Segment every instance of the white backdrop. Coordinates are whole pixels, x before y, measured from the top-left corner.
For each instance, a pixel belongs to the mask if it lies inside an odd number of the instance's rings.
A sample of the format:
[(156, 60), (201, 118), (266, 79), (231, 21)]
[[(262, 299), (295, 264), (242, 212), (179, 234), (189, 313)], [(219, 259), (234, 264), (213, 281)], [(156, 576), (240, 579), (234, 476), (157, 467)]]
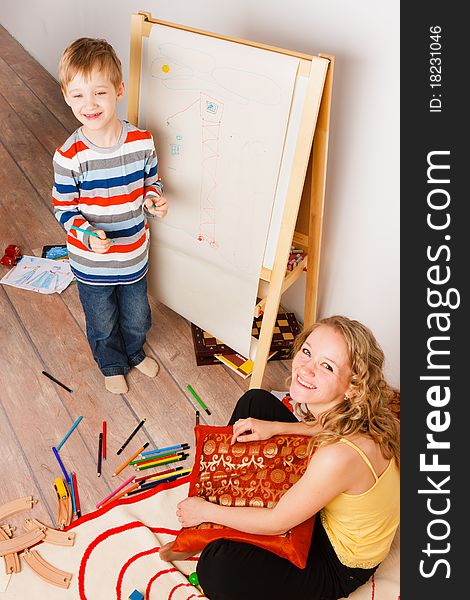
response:
[[(99, 0), (83, 0), (79, 3), (68, 0), (2, 0), (0, 7), (0, 22), (54, 77), (61, 51), (72, 40), (82, 35), (104, 37), (114, 45), (122, 60), (127, 79), (128, 71), (130, 14), (143, 10), (151, 12), (154, 17), (220, 33), (312, 54), (323, 52), (336, 56), (333, 97), (319, 300), (320, 316), (340, 313), (361, 320), (374, 331), (387, 356), (386, 372), (391, 383), (399, 388), (399, 61), (399, 3), (395, 0), (358, 0), (351, 2), (344, 0), (240, 0), (230, 3), (213, 0)], [(284, 295), (282, 304), (302, 318), (304, 285), (303, 279)], [(126, 106), (122, 105), (121, 116), (126, 116)]]

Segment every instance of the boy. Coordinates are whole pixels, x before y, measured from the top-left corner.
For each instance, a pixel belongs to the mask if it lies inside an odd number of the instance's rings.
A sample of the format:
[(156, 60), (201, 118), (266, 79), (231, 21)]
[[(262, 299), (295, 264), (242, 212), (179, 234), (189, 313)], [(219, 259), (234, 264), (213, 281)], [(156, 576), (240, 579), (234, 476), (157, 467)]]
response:
[(152, 135), (118, 119), (115, 108), (124, 95), (121, 63), (112, 46), (102, 39), (80, 38), (65, 49), (59, 64), (59, 80), (65, 100), (82, 126), (75, 131), (55, 153), (53, 160), (54, 173), (53, 200), (55, 216), (67, 231), (67, 244), (71, 268), (77, 280), (79, 295), (85, 314), (87, 336), (94, 358), (105, 378), (105, 386), (108, 391), (118, 394), (129, 391), (125, 376), (133, 365), (149, 377), (155, 377), (160, 369), (158, 363), (144, 353), (143, 346), (152, 321), (147, 294), (146, 274), (148, 269), (149, 230), (146, 216), (164, 218), (167, 212), (167, 201), (162, 195), (163, 187), (157, 172), (157, 160)]

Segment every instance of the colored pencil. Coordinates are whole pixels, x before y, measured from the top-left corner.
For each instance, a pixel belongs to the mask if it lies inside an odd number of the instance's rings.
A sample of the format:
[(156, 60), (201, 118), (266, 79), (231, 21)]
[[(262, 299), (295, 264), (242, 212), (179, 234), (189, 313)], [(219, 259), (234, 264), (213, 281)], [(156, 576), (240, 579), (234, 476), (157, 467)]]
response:
[(75, 472), (71, 473), (73, 484), (73, 490), (75, 498), (76, 514), (78, 519), (81, 517), (81, 513), (80, 502), (79, 497), (77, 480)]
[(169, 476), (170, 475), (175, 474), (179, 471), (183, 469), (182, 465), (177, 467), (168, 469), (168, 470), (157, 473), (149, 474), (135, 479), (135, 482), (138, 483), (142, 482), (142, 481), (155, 479), (159, 477)]
[(141, 448), (136, 452), (128, 459), (113, 473), (112, 477), (114, 477), (120, 473), (126, 466), (128, 466), (131, 461), (139, 455), (141, 451), (145, 449), (149, 444), (149, 442), (146, 442), (142, 448)]
[(64, 384), (48, 373), (44, 371), (42, 371), (43, 376), (44, 375), (57, 384), (70, 393), (74, 392), (73, 391), (73, 390), (68, 387)]
[(122, 445), (117, 452), (118, 456), (125, 448), (139, 430), (144, 424), (146, 420), (145, 417), (144, 419), (140, 421), (140, 422)]
[(60, 449), (71, 434), (78, 425), (82, 419), (83, 417), (84, 416), (79, 416), (76, 420), (72, 426), (63, 439), (58, 446), (56, 446), (57, 451), (60, 451)]
[(159, 448), (147, 451), (141, 453), (143, 457), (144, 456), (147, 456), (153, 454), (159, 454), (167, 451), (174, 450), (183, 449), (181, 450), (188, 449), (190, 447), (188, 443), (184, 443), (182, 444), (178, 444), (162, 448)]
[(106, 421), (103, 421), (102, 428), (103, 437), (102, 452), (102, 459), (106, 460), (107, 438), (107, 425)]
[(191, 472), (191, 468), (185, 469), (183, 471), (181, 466), (178, 470), (169, 470), (169, 472), (154, 474), (151, 475), (146, 478), (136, 478), (135, 482), (140, 485), (157, 481), (161, 481), (169, 479), (167, 478), (172, 478), (176, 476), (185, 476)]
[(187, 388), (206, 413), (209, 415), (211, 414), (210, 410), (207, 407), (192, 387), (191, 387), (188, 383)]
[(102, 466), (102, 448), (103, 436), (102, 432), (99, 433), (98, 451), (97, 470), (97, 474), (99, 478), (101, 476)]
[(101, 501), (97, 504), (96, 503), (96, 508), (98, 508), (118, 493), (125, 487), (129, 484), (134, 481), (135, 477), (136, 476), (131, 476), (117, 488), (109, 494)]
[(134, 483), (129, 487), (120, 491), (120, 492), (102, 504), (100, 508), (102, 508), (107, 505), (111, 503), (128, 494), (128, 492), (132, 491), (138, 488), (139, 487), (137, 483)]
[[(96, 233), (92, 231), (88, 230), (75, 226), (72, 225), (70, 228), (71, 229), (78, 231), (87, 235), (101, 239), (99, 234)], [(110, 238), (111, 243), (115, 243), (115, 240), (111, 239)]]
[(184, 460), (188, 458), (189, 454), (184, 454), (177, 458), (169, 459), (165, 459), (138, 467), (136, 467), (136, 470), (140, 470), (138, 471), (144, 470), (158, 466), (171, 463), (181, 461), (179, 460)]
[(61, 469), (67, 482), (69, 482), (69, 476), (67, 470), (66, 470), (57, 450), (55, 447), (52, 447), (52, 450)]
[(141, 484), (138, 489), (133, 490), (128, 492), (129, 496), (139, 492), (143, 492), (153, 488), (164, 483), (168, 483), (176, 480), (186, 475), (186, 473), (181, 473), (164, 479)]
[(71, 472), (69, 477), (70, 479), (71, 496), (72, 504), (72, 514), (76, 514), (76, 503), (74, 490), (74, 486), (72, 474)]
[(171, 463), (172, 462), (176, 462), (182, 460), (188, 456), (188, 454), (183, 452), (178, 454), (160, 458), (156, 458), (144, 461), (144, 462), (133, 465), (136, 467), (150, 466), (157, 466)]
[(161, 455), (160, 454), (156, 455), (147, 456), (142, 458), (136, 458), (130, 462), (131, 465), (144, 464), (158, 460), (163, 459), (171, 458), (175, 458), (180, 455), (185, 451), (181, 450), (177, 452), (173, 451), (170, 451)]

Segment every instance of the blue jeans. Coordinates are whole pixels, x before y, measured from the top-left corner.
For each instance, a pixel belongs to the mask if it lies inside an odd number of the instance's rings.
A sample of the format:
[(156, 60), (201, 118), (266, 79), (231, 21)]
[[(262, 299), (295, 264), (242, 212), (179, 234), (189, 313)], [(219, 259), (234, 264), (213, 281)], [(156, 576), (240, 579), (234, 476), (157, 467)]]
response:
[(80, 299), (86, 318), (86, 333), (95, 360), (104, 376), (126, 375), (131, 366), (136, 366), (144, 360), (145, 355), (143, 348), (151, 323), (151, 313), (148, 301), (146, 276), (136, 283), (125, 285), (111, 285), (101, 286), (85, 284), (78, 282), (78, 290)]

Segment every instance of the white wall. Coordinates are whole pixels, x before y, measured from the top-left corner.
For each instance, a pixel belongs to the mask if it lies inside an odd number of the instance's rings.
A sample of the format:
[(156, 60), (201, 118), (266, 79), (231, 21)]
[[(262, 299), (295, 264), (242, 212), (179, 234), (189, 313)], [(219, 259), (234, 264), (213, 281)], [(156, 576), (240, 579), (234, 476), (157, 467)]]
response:
[[(1, 0), (0, 22), (54, 77), (61, 50), (79, 36), (104, 37), (114, 46), (123, 63), (126, 80), (128, 72), (130, 14), (142, 10), (148, 11), (156, 18), (312, 54), (323, 52), (336, 56), (321, 269), (319, 301), (320, 316), (343, 314), (362, 321), (374, 331), (387, 356), (386, 373), (391, 384), (399, 388), (399, 2), (392, 0), (287, 0), (238, 0), (232, 3), (212, 0), (63, 0)], [(305, 280), (299, 282), (284, 294), (281, 304), (302, 318)], [(123, 104), (120, 116), (127, 115)]]

